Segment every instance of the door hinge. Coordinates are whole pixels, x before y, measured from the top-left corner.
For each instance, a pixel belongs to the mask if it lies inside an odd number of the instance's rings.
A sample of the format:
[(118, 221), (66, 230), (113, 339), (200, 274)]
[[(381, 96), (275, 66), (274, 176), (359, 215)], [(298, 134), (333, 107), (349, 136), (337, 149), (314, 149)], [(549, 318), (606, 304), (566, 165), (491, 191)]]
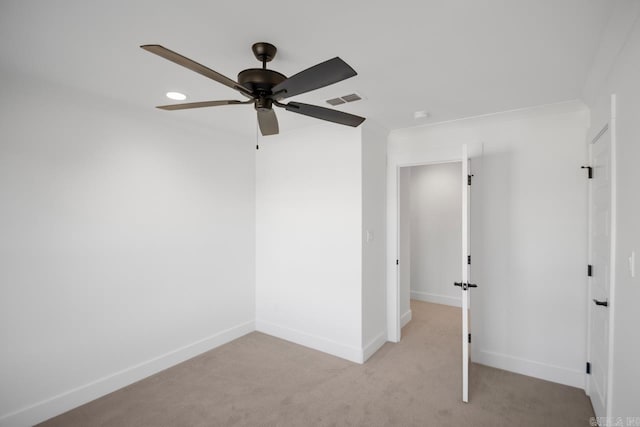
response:
[(471, 263), (471, 255), (468, 255), (467, 258), (467, 264), (470, 265)]
[(588, 171), (588, 178), (591, 179), (593, 178), (593, 168), (590, 166), (581, 166), (581, 169), (587, 169)]
[(398, 258), (396, 261), (396, 265), (399, 265), (399, 261)]
[(586, 372), (587, 374), (591, 374), (591, 366), (590, 362), (587, 362), (586, 365)]
[(592, 277), (592, 265), (588, 265), (587, 268), (587, 273), (588, 277)]
[(468, 337), (468, 343), (471, 343), (471, 335), (469, 332)]
[(469, 186), (472, 185), (472, 177), (475, 175), (471, 174), (470, 174), (467, 176), (468, 180), (467, 178), (467, 183)]

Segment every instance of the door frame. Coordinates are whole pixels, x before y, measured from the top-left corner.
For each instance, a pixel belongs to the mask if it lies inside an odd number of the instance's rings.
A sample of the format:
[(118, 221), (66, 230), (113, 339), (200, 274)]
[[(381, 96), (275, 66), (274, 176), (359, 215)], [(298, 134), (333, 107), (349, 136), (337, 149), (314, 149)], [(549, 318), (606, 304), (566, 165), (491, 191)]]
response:
[[(611, 176), (610, 237), (610, 266), (609, 289), (609, 302), (608, 311), (609, 315), (607, 375), (607, 393), (605, 405), (606, 418), (612, 416), (613, 368), (615, 317), (616, 258), (617, 230), (617, 172), (616, 149), (616, 94), (612, 94), (610, 98), (610, 113), (607, 121), (597, 127), (598, 133), (588, 142), (589, 152), (589, 165), (592, 166), (592, 147), (604, 133), (610, 132), (610, 153), (611, 159), (610, 172)], [(592, 299), (591, 278), (587, 277), (588, 286), (587, 299), (587, 332), (586, 347), (587, 363), (591, 358), (591, 311), (593, 303)], [(592, 195), (592, 184), (589, 180), (588, 189), (588, 262), (591, 266), (592, 240), (592, 222), (593, 214), (591, 209)], [(585, 392), (589, 397), (591, 387), (589, 374), (585, 374)]]
[(400, 254), (399, 212), (400, 208), (399, 189), (400, 181), (399, 176), (401, 167), (406, 167), (445, 163), (461, 162), (462, 145), (467, 145), (469, 158), (478, 157), (482, 152), (482, 142), (459, 142), (427, 147), (410, 147), (404, 149), (389, 147), (387, 169), (387, 261), (389, 268), (387, 268), (387, 341), (394, 342), (399, 342), (401, 338), (401, 323), (399, 267), (396, 263)]

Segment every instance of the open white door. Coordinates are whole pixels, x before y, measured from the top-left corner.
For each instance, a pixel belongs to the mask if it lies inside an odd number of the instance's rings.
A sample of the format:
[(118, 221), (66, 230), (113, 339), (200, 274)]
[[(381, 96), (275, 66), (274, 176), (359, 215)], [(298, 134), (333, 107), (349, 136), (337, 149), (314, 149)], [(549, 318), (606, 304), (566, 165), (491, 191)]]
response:
[(589, 328), (589, 359), (587, 367), (588, 377), (587, 388), (596, 417), (604, 419), (607, 417), (609, 371), (610, 323), (610, 290), (614, 268), (612, 253), (614, 249), (612, 238), (613, 238), (612, 187), (612, 167), (611, 130), (606, 126), (590, 145), (591, 165), (589, 169), (590, 186), (590, 261), (588, 273), (590, 277)]
[(468, 398), (470, 346), (469, 315), (470, 313), (470, 288), (476, 288), (475, 284), (470, 283), (469, 258), (470, 213), (470, 205), (469, 201), (471, 180), (471, 176), (469, 169), (468, 149), (466, 145), (462, 146), (462, 189), (461, 193), (462, 199), (462, 229), (461, 272), (462, 280), (453, 285), (461, 287), (462, 317), (462, 376), (463, 380), (462, 389), (462, 398), (463, 402), (468, 402)]

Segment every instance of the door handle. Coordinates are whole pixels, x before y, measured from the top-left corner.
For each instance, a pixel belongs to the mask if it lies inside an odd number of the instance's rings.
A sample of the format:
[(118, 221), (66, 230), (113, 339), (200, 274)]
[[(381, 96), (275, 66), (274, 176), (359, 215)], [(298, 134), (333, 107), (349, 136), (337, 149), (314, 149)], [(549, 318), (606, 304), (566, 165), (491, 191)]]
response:
[(607, 300), (603, 301), (598, 301), (600, 300), (593, 299), (593, 301), (596, 305), (601, 306), (609, 307), (608, 306), (608, 302)]
[(460, 282), (454, 282), (454, 286), (458, 286), (462, 288), (464, 290), (468, 290), (468, 288), (476, 288), (478, 287), (476, 284)]

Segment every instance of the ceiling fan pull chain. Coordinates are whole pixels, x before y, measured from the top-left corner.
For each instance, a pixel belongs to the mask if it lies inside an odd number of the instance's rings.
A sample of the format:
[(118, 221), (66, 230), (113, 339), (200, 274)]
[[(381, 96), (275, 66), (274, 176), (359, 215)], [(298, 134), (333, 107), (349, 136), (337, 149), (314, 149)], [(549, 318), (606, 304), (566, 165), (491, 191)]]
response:
[(256, 150), (259, 150), (259, 143), (258, 126), (258, 122), (256, 118)]

